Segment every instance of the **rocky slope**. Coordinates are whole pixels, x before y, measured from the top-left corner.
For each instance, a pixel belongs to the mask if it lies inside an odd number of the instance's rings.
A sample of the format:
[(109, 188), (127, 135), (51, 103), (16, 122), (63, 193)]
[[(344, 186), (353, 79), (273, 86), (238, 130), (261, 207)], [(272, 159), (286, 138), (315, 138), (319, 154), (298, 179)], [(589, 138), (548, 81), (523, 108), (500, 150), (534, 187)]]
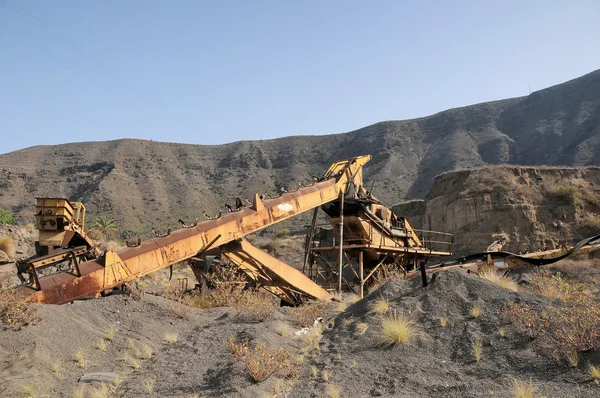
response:
[(600, 234), (600, 169), (595, 167), (577, 168), (490, 167), (445, 173), (435, 179), (425, 200), (407, 202), (394, 206), (394, 211), (409, 218), (415, 227), (453, 233), (455, 237), (453, 251), (457, 256), (483, 251), (495, 237), (504, 236), (509, 240), (504, 249), (515, 252), (555, 247), (563, 243), (572, 243), (586, 237)]
[(323, 136), (288, 137), (274, 140), (238, 142), (219, 146), (186, 145), (136, 140), (125, 140), (32, 147), (0, 156), (0, 207), (13, 209), (24, 217), (30, 217), (35, 196), (64, 196), (85, 202), (93, 215), (113, 213), (126, 229), (148, 231), (151, 225), (175, 224), (178, 218), (192, 218), (203, 210), (214, 214), (227, 202), (232, 203), (235, 196), (248, 197), (254, 192), (278, 191), (281, 186), (294, 189), (299, 180), (307, 182), (313, 174), (321, 175), (332, 161), (363, 154), (373, 154), (373, 164), (366, 167), (366, 180), (375, 182), (373, 192), (384, 201), (393, 204), (404, 198), (423, 198), (434, 176), (450, 170), (504, 163), (534, 165), (599, 165), (600, 159), (600, 70), (565, 83), (521, 97), (453, 109), (420, 119), (382, 122), (349, 133)]

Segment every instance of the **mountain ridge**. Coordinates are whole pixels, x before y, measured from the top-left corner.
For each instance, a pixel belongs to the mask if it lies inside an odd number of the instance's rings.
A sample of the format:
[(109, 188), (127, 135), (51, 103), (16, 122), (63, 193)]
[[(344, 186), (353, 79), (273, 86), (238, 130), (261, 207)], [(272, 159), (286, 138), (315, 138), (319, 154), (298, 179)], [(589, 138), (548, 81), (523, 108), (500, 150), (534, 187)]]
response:
[(568, 166), (600, 165), (600, 69), (578, 78), (520, 97), (492, 101), (451, 109), (415, 119), (382, 121), (350, 132), (325, 135), (302, 135), (263, 140), (247, 140), (218, 145), (181, 144), (128, 138), (116, 140), (36, 146), (0, 155), (0, 207), (12, 209), (24, 217), (30, 217), (35, 196), (63, 196), (86, 203), (92, 215), (113, 213), (125, 228), (145, 229), (154, 224), (168, 224), (185, 217), (192, 218), (204, 211), (215, 214), (227, 203), (231, 204), (236, 196), (249, 197), (255, 192), (278, 192), (281, 186), (294, 190), (299, 181), (309, 184), (312, 175), (321, 175), (333, 161), (371, 153), (374, 161), (365, 167), (365, 178), (370, 187), (375, 179), (374, 194), (389, 204), (425, 196), (434, 177), (446, 171), (497, 164)]

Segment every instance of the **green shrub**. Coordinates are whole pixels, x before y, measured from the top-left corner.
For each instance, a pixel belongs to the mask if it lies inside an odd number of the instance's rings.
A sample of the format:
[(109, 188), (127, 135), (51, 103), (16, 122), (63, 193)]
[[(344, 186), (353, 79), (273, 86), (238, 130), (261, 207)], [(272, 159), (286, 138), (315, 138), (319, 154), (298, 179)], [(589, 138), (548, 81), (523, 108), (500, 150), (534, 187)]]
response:
[(570, 185), (561, 185), (554, 189), (552, 193), (557, 197), (571, 204), (576, 205), (581, 203), (582, 199), (582, 195), (580, 191), (577, 187)]
[(12, 211), (8, 210), (0, 209), (0, 223), (3, 223), (11, 225), (16, 225), (18, 220), (18, 217), (14, 215)]

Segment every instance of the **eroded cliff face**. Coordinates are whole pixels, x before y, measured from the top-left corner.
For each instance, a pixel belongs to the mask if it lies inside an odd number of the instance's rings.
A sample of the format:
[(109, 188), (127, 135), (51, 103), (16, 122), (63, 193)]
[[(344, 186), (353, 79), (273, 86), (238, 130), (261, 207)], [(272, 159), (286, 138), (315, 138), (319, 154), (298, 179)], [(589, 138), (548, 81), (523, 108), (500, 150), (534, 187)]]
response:
[(563, 243), (572, 243), (589, 236), (600, 234), (600, 168), (490, 167), (445, 173), (435, 178), (425, 200), (402, 203), (393, 208), (398, 215), (405, 216), (417, 228), (454, 233), (453, 253), (457, 256), (484, 251), (490, 242), (502, 235), (509, 240), (503, 249), (517, 253), (556, 247)]

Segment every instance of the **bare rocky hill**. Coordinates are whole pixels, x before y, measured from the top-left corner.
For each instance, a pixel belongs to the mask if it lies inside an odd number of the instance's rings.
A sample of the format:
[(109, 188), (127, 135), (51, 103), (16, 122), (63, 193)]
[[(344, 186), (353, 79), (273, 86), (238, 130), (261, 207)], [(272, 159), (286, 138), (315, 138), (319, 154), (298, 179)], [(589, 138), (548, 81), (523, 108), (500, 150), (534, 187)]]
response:
[(565, 243), (574, 243), (583, 238), (600, 234), (600, 169), (596, 167), (569, 168), (497, 166), (444, 173), (435, 178), (425, 200), (415, 200), (393, 206), (394, 211), (407, 217), (418, 228), (449, 232), (454, 234), (453, 252), (458, 256), (484, 251), (493, 239), (503, 237), (509, 240), (503, 249), (514, 253), (556, 248)]
[(236, 196), (249, 197), (255, 192), (276, 192), (282, 186), (293, 190), (299, 181), (308, 182), (313, 174), (321, 175), (332, 161), (367, 153), (373, 155), (373, 164), (366, 167), (366, 180), (375, 182), (374, 193), (387, 203), (397, 203), (402, 199), (424, 197), (433, 178), (443, 172), (462, 168), (501, 164), (550, 165), (600, 165), (600, 69), (582, 77), (523, 97), (479, 104), (450, 110), (419, 119), (381, 122), (349, 133), (323, 136), (288, 137), (274, 140), (237, 142), (218, 146), (187, 145), (126, 139), (106, 142), (94, 142), (35, 147), (0, 155), (0, 207), (14, 209), (28, 222), (31, 216), (35, 196), (61, 196), (84, 201), (93, 215), (114, 214), (124, 228), (136, 231), (148, 231), (150, 225), (175, 225), (178, 218), (190, 219), (204, 211), (214, 214), (227, 202), (231, 204)]

